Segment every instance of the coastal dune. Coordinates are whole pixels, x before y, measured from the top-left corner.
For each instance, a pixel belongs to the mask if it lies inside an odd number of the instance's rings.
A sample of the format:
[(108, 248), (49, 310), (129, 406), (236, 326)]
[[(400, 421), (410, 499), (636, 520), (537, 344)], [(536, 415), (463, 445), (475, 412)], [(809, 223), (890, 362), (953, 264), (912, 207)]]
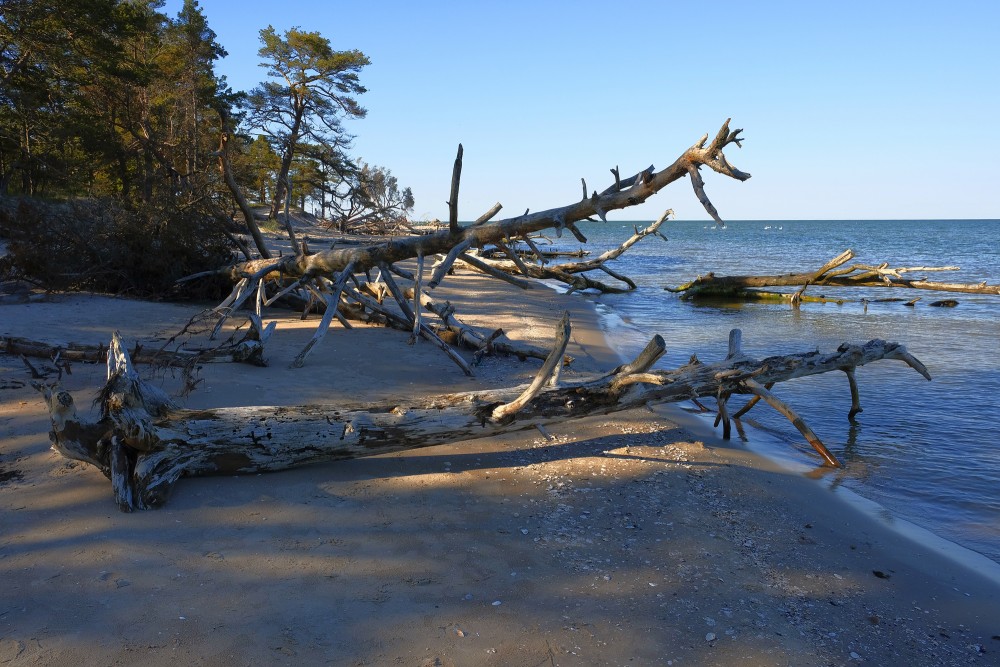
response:
[[(725, 443), (673, 405), (576, 420), (544, 436), (535, 430), (264, 475), (181, 480), (164, 510), (118, 513), (107, 480), (94, 468), (64, 459), (48, 448), (48, 414), (20, 359), (0, 354), (0, 664), (91, 665), (129, 664), (534, 665), (1000, 665), (1000, 581), (986, 559), (960, 562), (847, 503), (811, 476), (791, 471), (734, 443)], [(406, 334), (379, 328), (333, 329), (301, 370), (288, 367), (315, 327), (287, 313), (270, 312), (264, 321), (279, 320), (264, 369), (234, 364), (205, 364), (185, 406), (202, 407), (374, 400), (514, 385), (532, 377), (539, 362), (487, 357), (470, 380), (431, 344), (406, 345)], [(561, 311), (570, 310), (573, 327), (566, 382), (620, 363), (587, 301), (541, 290), (524, 291), (462, 272), (436, 290), (469, 325), (504, 329), (513, 340), (546, 348)], [(199, 308), (82, 294), (57, 294), (37, 302), (0, 304), (0, 333), (51, 342), (107, 343), (114, 328), (150, 349), (180, 329)], [(62, 381), (83, 408), (103, 382), (103, 366), (76, 363)], [(157, 380), (168, 391), (178, 391), (183, 379), (167, 370)]]

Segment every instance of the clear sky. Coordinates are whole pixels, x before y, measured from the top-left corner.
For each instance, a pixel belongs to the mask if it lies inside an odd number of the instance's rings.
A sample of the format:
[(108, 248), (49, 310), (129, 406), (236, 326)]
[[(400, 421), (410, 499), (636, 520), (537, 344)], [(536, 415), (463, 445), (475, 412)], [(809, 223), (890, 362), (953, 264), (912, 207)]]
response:
[[(709, 195), (725, 219), (1000, 218), (1000, 182), (995, 165), (1000, 153), (1000, 3), (993, 0), (825, 2), (682, 2), (670, 0), (615, 2), (478, 1), (200, 0), (208, 22), (229, 54), (217, 67), (235, 90), (249, 90), (266, 77), (258, 62), (259, 30), (271, 24), (280, 32), (292, 27), (321, 32), (337, 50), (360, 49), (372, 62), (361, 74), (367, 118), (346, 125), (355, 136), (354, 155), (389, 169), (416, 197), (415, 217), (446, 219), (452, 166), (458, 143), (465, 145), (459, 218), (474, 219), (499, 200), (503, 217), (565, 205), (581, 196), (581, 176), (591, 190), (611, 184), (610, 168), (619, 165), (624, 177), (650, 165), (663, 169), (705, 133), (714, 134), (726, 118), (744, 131), (745, 146), (726, 149), (731, 163), (754, 176), (743, 184), (703, 169)], [(708, 219), (685, 177), (639, 207), (611, 214), (617, 220), (645, 220), (673, 207), (679, 219)], [(167, 0), (163, 11), (176, 16), (182, 0)]]

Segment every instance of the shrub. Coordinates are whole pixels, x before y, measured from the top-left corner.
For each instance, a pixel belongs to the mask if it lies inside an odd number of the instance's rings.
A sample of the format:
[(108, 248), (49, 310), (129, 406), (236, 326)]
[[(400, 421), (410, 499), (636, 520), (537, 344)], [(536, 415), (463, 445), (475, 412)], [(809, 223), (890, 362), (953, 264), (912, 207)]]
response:
[(234, 245), (224, 229), (228, 222), (210, 214), (190, 208), (183, 210), (170, 203), (128, 206), (114, 200), (78, 200), (66, 203), (53, 203), (23, 198), (16, 206), (0, 207), (0, 236), (7, 239), (8, 255), (5, 269), (10, 276), (27, 279), (49, 289), (64, 290), (82, 290), (150, 298), (215, 298), (223, 287), (218, 283), (200, 280), (198, 293), (179, 290), (174, 282), (179, 278), (234, 262)]

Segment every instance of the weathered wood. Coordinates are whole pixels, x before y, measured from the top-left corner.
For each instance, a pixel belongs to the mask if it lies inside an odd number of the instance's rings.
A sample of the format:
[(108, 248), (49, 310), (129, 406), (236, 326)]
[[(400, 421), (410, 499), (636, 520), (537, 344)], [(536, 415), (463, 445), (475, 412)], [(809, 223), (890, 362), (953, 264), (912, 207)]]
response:
[(449, 203), (449, 232), (453, 234), (458, 233), (459, 229), (458, 212), (458, 199), (460, 183), (460, 178), (462, 169), (463, 147), (459, 144), (456, 157), (453, 168), (453, 172)]
[[(557, 280), (568, 285), (571, 291), (592, 289), (605, 293), (620, 293), (635, 289), (636, 285), (631, 279), (608, 268), (606, 263), (619, 257), (637, 243), (648, 236), (658, 236), (665, 239), (659, 229), (673, 214), (673, 209), (668, 209), (651, 225), (641, 230), (637, 228), (631, 237), (616, 247), (588, 260), (548, 266), (543, 264), (533, 265), (525, 265), (505, 244), (496, 244), (511, 259), (497, 260), (481, 255), (476, 259), (496, 271), (501, 271), (509, 275), (517, 273), (531, 278), (549, 280)], [(592, 270), (601, 270), (618, 280), (626, 284), (626, 288), (616, 287), (593, 279), (583, 274)], [(476, 269), (481, 267), (473, 264)]]
[(162, 506), (177, 480), (183, 475), (240, 474), (279, 470), (308, 463), (358, 457), (465, 440), (527, 428), (556, 424), (587, 415), (623, 410), (652, 403), (681, 401), (699, 397), (753, 393), (761, 395), (757, 386), (835, 370), (853, 369), (883, 359), (902, 360), (929, 379), (926, 369), (899, 344), (876, 340), (860, 345), (843, 345), (830, 355), (813, 352), (754, 360), (738, 352), (715, 364), (692, 362), (675, 370), (648, 370), (665, 346), (658, 336), (635, 361), (597, 379), (570, 386), (542, 387), (513, 411), (498, 408), (513, 404), (526, 390), (520, 387), (360, 405), (265, 406), (190, 410), (176, 409), (163, 394), (139, 378), (117, 334), (111, 344), (107, 384), (101, 396), (102, 413), (98, 423), (87, 423), (76, 415), (72, 397), (57, 386), (39, 386), (50, 410), (53, 448), (70, 458), (95, 465), (112, 480), (117, 501), (124, 511)]
[(842, 467), (838, 460), (825, 446), (819, 438), (797, 413), (787, 404), (779, 399), (761, 385), (749, 378), (744, 381), (744, 386), (757, 396), (761, 398), (789, 420), (800, 432), (807, 441), (822, 457), (826, 463), (834, 467)]
[(337, 278), (336, 282), (332, 283), (329, 295), (324, 297), (326, 308), (320, 324), (308, 343), (292, 362), (292, 367), (298, 368), (304, 364), (304, 359), (311, 351), (315, 345), (319, 343), (328, 329), (335, 315), (339, 311), (340, 297), (348, 278), (353, 273), (350, 264)]
[[(261, 366), (267, 365), (263, 355), (266, 342), (274, 329), (274, 323), (270, 323), (267, 327), (261, 326), (259, 319), (251, 317), (251, 326), (241, 339), (230, 341), (220, 346), (205, 348), (187, 348), (168, 350), (163, 346), (158, 348), (136, 344), (130, 353), (135, 363), (166, 367), (183, 368), (205, 363), (245, 363)], [(51, 343), (13, 336), (0, 336), (0, 354), (46, 359), (61, 362), (106, 363), (109, 348), (103, 344)]]
[(538, 372), (532, 383), (513, 401), (497, 406), (490, 415), (491, 420), (499, 423), (511, 418), (531, 403), (553, 375), (558, 374), (570, 336), (570, 324), (568, 311), (565, 311), (557, 327), (555, 345)]
[[(516, 344), (508, 340), (497, 340), (504, 332), (500, 329), (495, 330), (488, 335), (484, 335), (459, 320), (455, 317), (454, 309), (448, 301), (443, 304), (435, 301), (425, 293), (421, 293), (420, 300), (421, 307), (439, 317), (444, 327), (455, 336), (456, 343), (477, 352), (477, 361), (483, 354), (495, 352), (516, 356), (520, 359), (535, 358), (543, 360), (547, 358), (547, 352), (527, 345)], [(413, 298), (414, 292), (412, 288), (406, 288), (405, 295), (409, 298)]]
[[(447, 258), (435, 268), (428, 286), (432, 287), (439, 283), (457, 257), (464, 254), (456, 248), (470, 248), (502, 243), (507, 239), (526, 238), (531, 234), (550, 228), (559, 232), (564, 228), (583, 238), (574, 223), (597, 216), (605, 220), (608, 212), (641, 204), (663, 188), (704, 165), (721, 174), (742, 181), (747, 180), (751, 175), (732, 167), (722, 150), (730, 144), (740, 145), (742, 130), (730, 130), (728, 118), (710, 143), (706, 134), (697, 143), (686, 150), (667, 168), (655, 173), (652, 166), (628, 179), (621, 180), (617, 174), (614, 186), (566, 206), (533, 213), (493, 222), (486, 222), (500, 207), (495, 207), (474, 224), (463, 228), (457, 222), (457, 203), (463, 152), (460, 145), (453, 172), (448, 228), (429, 234), (387, 239), (375, 243), (330, 249), (312, 254), (302, 252), (276, 259), (262, 259), (244, 262), (197, 276), (226, 275), (236, 284), (232, 294), (218, 307), (220, 327), (227, 316), (241, 306), (262, 281), (278, 280), (282, 289), (289, 280), (302, 288), (319, 279), (331, 280), (350, 265), (355, 273), (365, 273), (377, 266), (393, 267), (395, 263), (417, 257), (444, 254)], [(568, 280), (573, 289), (616, 290), (591, 279), (566, 273), (559, 278)]]
[[(1000, 295), (1000, 285), (989, 285), (985, 281), (976, 284), (929, 281), (925, 278), (912, 279), (905, 277), (906, 273), (926, 273), (958, 270), (959, 266), (890, 268), (887, 263), (876, 265), (856, 264), (843, 269), (835, 269), (854, 256), (853, 251), (847, 250), (816, 271), (808, 273), (794, 273), (775, 275), (752, 275), (718, 276), (710, 272), (676, 288), (666, 287), (668, 291), (682, 293), (682, 299), (729, 297), (734, 298), (757, 299), (784, 298), (793, 302), (808, 299), (801, 295), (806, 286), (903, 288), (976, 294)], [(758, 287), (802, 286), (800, 291), (786, 295), (770, 292), (759, 292)], [(812, 300), (828, 300), (822, 297)]]

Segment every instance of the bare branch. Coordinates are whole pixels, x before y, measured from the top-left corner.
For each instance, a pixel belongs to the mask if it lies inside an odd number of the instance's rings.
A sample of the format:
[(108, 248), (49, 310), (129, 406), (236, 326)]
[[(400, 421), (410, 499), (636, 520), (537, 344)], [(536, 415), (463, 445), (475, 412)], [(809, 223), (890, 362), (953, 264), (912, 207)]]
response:
[(302, 351), (296, 356), (291, 365), (294, 369), (302, 366), (306, 357), (311, 351), (323, 338), (339, 308), (340, 296), (348, 279), (352, 275), (353, 266), (349, 265), (341, 272), (333, 286), (330, 295), (325, 298), (326, 304), (326, 309), (319, 325), (313, 336)]
[(459, 189), (462, 167), (463, 149), (462, 144), (459, 144), (456, 158), (454, 163), (449, 204), (449, 232), (455, 234), (459, 232), (458, 217), (458, 203)]
[(500, 423), (510, 418), (531, 402), (548, 382), (550, 377), (557, 371), (562, 362), (569, 340), (571, 328), (568, 311), (564, 311), (563, 315), (556, 327), (556, 335), (552, 350), (539, 370), (534, 380), (515, 400), (497, 407), (493, 411), (491, 417), (492, 421)]
[(703, 206), (719, 227), (726, 227), (725, 223), (721, 218), (717, 210), (708, 198), (704, 188), (704, 182), (698, 170), (697, 166), (692, 166), (689, 171), (691, 181), (695, 194)]

